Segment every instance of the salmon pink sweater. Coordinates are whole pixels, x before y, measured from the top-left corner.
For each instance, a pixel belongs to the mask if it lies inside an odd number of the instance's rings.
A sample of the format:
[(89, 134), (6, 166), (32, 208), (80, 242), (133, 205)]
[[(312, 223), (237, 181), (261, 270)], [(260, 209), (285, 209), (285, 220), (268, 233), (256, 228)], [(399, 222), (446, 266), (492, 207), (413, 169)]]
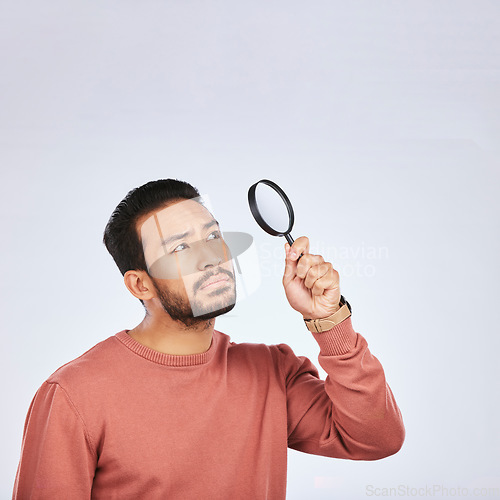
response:
[(40, 387), (30, 405), (24, 428), (21, 456), (15, 481), (13, 499), (116, 500), (286, 499), (287, 447), (306, 453), (327, 457), (357, 460), (376, 460), (394, 454), (401, 448), (405, 434), (402, 417), (378, 359), (369, 351), (366, 339), (354, 331), (349, 317), (326, 332), (312, 334), (321, 348), (317, 359), (328, 375), (324, 381), (319, 378), (318, 370), (307, 357), (297, 356), (287, 344), (234, 343), (225, 333), (214, 330), (210, 347), (205, 353), (190, 355), (171, 355), (158, 352), (137, 342), (124, 330), (99, 343), (81, 356), (58, 369)]

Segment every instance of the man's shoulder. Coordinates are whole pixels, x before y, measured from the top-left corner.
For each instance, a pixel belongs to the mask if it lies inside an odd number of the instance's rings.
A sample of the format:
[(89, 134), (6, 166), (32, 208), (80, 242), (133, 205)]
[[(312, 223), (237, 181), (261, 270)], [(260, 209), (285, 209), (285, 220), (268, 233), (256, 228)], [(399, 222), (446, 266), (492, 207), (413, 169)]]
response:
[(119, 343), (114, 335), (99, 342), (79, 356), (61, 366), (50, 375), (47, 380), (48, 383), (56, 383), (62, 386), (66, 386), (71, 385), (80, 381), (88, 381), (101, 373), (109, 371), (119, 350)]
[(241, 362), (243, 360), (252, 361), (252, 363), (268, 363), (275, 364), (279, 362), (280, 354), (280, 345), (276, 344), (270, 344), (246, 341), (242, 342), (237, 342), (231, 341), (229, 337), (225, 335), (228, 339), (228, 356)]
[(285, 370), (289, 367), (293, 368), (304, 363), (312, 363), (307, 357), (301, 355), (297, 355), (293, 349), (289, 344), (285, 343), (268, 344), (264, 343), (240, 342), (232, 342), (229, 338), (228, 345), (228, 358), (232, 358), (242, 365), (245, 361), (255, 365), (272, 365), (276, 368), (280, 367), (281, 370)]

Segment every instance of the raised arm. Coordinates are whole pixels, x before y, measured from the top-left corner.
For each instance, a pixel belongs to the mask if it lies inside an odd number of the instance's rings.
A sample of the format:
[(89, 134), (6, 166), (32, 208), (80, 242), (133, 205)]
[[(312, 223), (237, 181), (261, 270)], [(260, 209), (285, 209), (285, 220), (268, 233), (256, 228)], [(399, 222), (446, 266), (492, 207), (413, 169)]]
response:
[(283, 281), (286, 296), (292, 308), (301, 313), (304, 319), (318, 320), (332, 328), (322, 331), (312, 332), (320, 347), (319, 362), (327, 373), (326, 381), (319, 380), (317, 369), (308, 358), (296, 356), (288, 345), (282, 343), (278, 346), (282, 354), (282, 367), (287, 389), (288, 415), (288, 447), (309, 453), (333, 457), (363, 460), (374, 460), (394, 454), (402, 447), (405, 431), (400, 411), (386, 380), (383, 368), (378, 360), (370, 351), (366, 339), (353, 329), (347, 306), (341, 308), (340, 301), (339, 275), (330, 262), (325, 262), (322, 256), (309, 254), (309, 239), (303, 236), (293, 242), (292, 246), (285, 244), (286, 257)]
[(349, 317), (330, 330), (313, 334), (320, 347), (319, 362), (327, 374), (326, 381), (319, 379), (318, 370), (308, 358), (295, 355), (287, 344), (278, 344), (282, 357), (282, 369), (286, 381), (288, 417), (288, 446), (302, 452), (331, 457), (358, 460), (376, 460), (392, 455), (401, 448), (405, 437), (405, 430), (401, 414), (379, 361), (370, 351), (366, 339), (352, 329), (351, 317)]

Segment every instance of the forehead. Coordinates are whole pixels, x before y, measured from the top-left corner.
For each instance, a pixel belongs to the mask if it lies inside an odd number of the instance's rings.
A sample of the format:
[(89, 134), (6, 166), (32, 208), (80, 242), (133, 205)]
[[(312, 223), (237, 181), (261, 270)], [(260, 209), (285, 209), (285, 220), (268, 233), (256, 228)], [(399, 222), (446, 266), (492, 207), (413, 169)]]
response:
[(140, 218), (137, 223), (137, 227), (138, 233), (144, 243), (153, 235), (158, 235), (161, 233), (164, 238), (172, 234), (176, 234), (180, 232), (186, 231), (190, 228), (195, 228), (213, 219), (213, 217), (207, 208), (197, 201), (192, 199), (182, 199), (171, 202), (167, 205)]

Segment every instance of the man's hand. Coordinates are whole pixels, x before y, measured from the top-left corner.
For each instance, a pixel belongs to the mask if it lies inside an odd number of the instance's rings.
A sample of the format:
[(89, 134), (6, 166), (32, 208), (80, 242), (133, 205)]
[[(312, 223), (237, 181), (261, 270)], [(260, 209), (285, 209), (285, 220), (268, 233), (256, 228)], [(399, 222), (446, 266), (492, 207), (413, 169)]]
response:
[[(292, 308), (301, 313), (304, 319), (316, 319), (328, 317), (340, 309), (339, 300), (340, 302), (339, 275), (330, 262), (325, 262), (322, 256), (309, 254), (309, 239), (303, 236), (295, 240), (291, 248), (287, 242), (285, 246), (286, 256), (283, 284), (286, 296)], [(297, 263), (297, 259), (302, 252), (304, 254)], [(295, 257), (290, 253), (295, 251)]]

